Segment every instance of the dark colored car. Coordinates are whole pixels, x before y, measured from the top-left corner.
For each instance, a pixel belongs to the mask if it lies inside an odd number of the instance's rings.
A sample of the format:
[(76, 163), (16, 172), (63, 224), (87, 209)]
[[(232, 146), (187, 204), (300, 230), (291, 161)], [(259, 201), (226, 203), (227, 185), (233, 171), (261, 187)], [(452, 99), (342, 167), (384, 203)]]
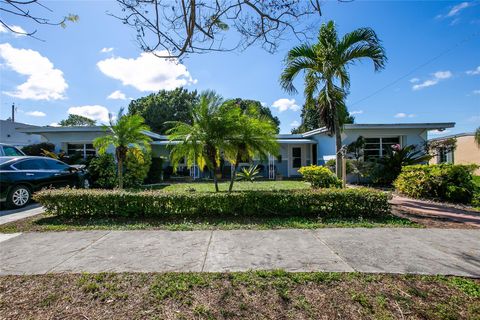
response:
[(25, 155), (21, 150), (14, 146), (1, 143), (0, 144), (0, 156), (25, 156)]
[(88, 178), (88, 173), (79, 166), (70, 166), (61, 161), (54, 159), (45, 157), (24, 156), (20, 157), (0, 157), (0, 202), (6, 202), (9, 208), (19, 208), (25, 206), (31, 199), (33, 193), (43, 188), (59, 188), (68, 186), (73, 187), (88, 188), (90, 185)]

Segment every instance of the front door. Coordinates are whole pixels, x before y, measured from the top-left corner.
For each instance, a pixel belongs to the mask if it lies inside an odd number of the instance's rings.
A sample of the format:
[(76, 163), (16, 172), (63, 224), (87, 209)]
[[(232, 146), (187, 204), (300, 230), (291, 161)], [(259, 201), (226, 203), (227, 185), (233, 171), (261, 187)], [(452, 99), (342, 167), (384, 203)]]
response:
[(291, 146), (290, 149), (289, 174), (290, 176), (294, 176), (299, 175), (298, 170), (301, 167), (305, 165), (305, 150), (304, 146)]

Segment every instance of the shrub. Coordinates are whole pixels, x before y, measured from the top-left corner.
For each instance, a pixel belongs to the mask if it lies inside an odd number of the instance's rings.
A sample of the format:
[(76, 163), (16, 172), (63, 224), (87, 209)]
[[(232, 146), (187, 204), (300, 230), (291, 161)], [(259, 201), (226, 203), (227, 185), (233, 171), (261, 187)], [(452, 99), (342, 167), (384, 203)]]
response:
[[(346, 163), (346, 173), (349, 174), (354, 172), (354, 165), (353, 161), (355, 160), (351, 160), (347, 159), (345, 163)], [(325, 166), (329, 168), (332, 172), (335, 172), (336, 162), (336, 160), (334, 159), (329, 159), (325, 164)]]
[(137, 192), (117, 190), (73, 189), (51, 189), (40, 191), (34, 195), (35, 200), (42, 204), (49, 213), (70, 217), (81, 216), (165, 217), (220, 216), (306, 216), (326, 218), (370, 218), (388, 215), (390, 211), (389, 201), (389, 194), (375, 190), (363, 188), (347, 189), (331, 189), (292, 191), (253, 191), (226, 193), (171, 193), (159, 191), (147, 191)]
[(152, 162), (150, 153), (145, 153), (142, 158), (137, 158), (132, 152), (128, 152), (124, 166), (124, 187), (129, 188), (135, 188), (141, 186), (144, 182), (146, 178), (150, 168), (151, 162)]
[(111, 189), (115, 187), (117, 182), (116, 173), (116, 169), (117, 171), (115, 160), (112, 154), (104, 154), (92, 159), (91, 159), (87, 167), (89, 172), (92, 185), (92, 187), (98, 188)]
[(321, 166), (313, 165), (302, 167), (297, 171), (302, 175), (304, 180), (311, 183), (312, 188), (323, 188), (336, 187), (338, 188), (342, 186), (342, 181), (335, 176), (328, 168)]
[(426, 198), (435, 199), (453, 202), (466, 203), (470, 203), (477, 187), (473, 183), (472, 173), (476, 166), (472, 165), (463, 165), (442, 164), (438, 165), (421, 165), (407, 166), (403, 168), (401, 173), (395, 181), (394, 185), (397, 191), (412, 198)]
[(158, 157), (153, 157), (152, 160), (147, 176), (146, 181), (149, 183), (157, 183), (161, 181), (162, 179), (163, 163), (163, 159)]
[(49, 151), (50, 152), (54, 152), (55, 150), (55, 145), (52, 143), (47, 142), (43, 142), (41, 143), (35, 144), (31, 144), (23, 147), (22, 150), (26, 155), (31, 156), (44, 156), (44, 154), (43, 150)]

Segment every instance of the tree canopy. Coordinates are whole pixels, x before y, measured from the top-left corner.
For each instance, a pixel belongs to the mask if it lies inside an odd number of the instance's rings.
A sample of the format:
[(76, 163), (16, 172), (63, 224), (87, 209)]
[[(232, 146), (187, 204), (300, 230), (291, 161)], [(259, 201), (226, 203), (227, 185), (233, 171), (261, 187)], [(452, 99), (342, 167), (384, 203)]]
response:
[(270, 108), (266, 106), (263, 106), (260, 101), (245, 99), (239, 98), (235, 98), (237, 99), (230, 99), (225, 102), (225, 103), (229, 104), (231, 103), (236, 105), (244, 112), (245, 112), (250, 108), (254, 108), (255, 110), (260, 116), (265, 117), (271, 120), (276, 127), (277, 132), (278, 134), (279, 130), (280, 121), (277, 117), (272, 115)]
[(165, 122), (173, 121), (177, 121), (190, 124), (193, 122), (191, 117), (193, 106), (197, 104), (199, 100), (197, 91), (189, 91), (186, 89), (179, 88), (170, 91), (166, 90), (163, 90), (135, 100), (131, 101), (128, 107), (128, 114), (132, 115), (136, 114), (141, 116), (145, 119), (145, 123), (155, 132), (161, 134), (165, 134), (167, 130), (171, 128), (173, 124)]
[[(316, 129), (325, 126), (325, 124), (322, 120), (319, 113), (318, 108), (306, 105), (304, 105), (302, 109), (301, 116), (301, 124), (296, 128), (292, 129), (292, 133), (297, 134), (302, 133)], [(339, 112), (339, 119), (341, 125), (346, 124), (352, 124), (355, 120), (354, 116), (350, 114), (346, 108), (342, 108)]]
[[(142, 50), (163, 58), (179, 58), (186, 54), (193, 53), (203, 53), (211, 51), (231, 51), (237, 49), (244, 49), (256, 43), (269, 52), (275, 52), (280, 42), (290, 35), (300, 40), (307, 40), (309, 31), (320, 19), (320, 0), (299, 0), (277, 1), (251, 0), (233, 0), (211, 1), (183, 0), (116, 0), (122, 10), (122, 15), (111, 15), (121, 20), (122, 23), (135, 29), (139, 46)], [(307, 19), (311, 16), (316, 16), (315, 19)]]
[(59, 122), (59, 125), (63, 127), (78, 126), (94, 126), (96, 123), (96, 121), (83, 116), (78, 115), (74, 114), (69, 114), (68, 118), (63, 120)]

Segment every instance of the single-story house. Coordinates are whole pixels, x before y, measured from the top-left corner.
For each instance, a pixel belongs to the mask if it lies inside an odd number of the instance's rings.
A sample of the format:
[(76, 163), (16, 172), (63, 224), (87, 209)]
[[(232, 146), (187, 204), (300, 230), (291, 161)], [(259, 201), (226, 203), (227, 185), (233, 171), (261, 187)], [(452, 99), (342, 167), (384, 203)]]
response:
[[(456, 139), (456, 144), (455, 148), (444, 148), (440, 147), (435, 153), (437, 155), (430, 160), (430, 164), (450, 163), (455, 164), (476, 164), (480, 166), (480, 146), (475, 141), (473, 132), (469, 133), (462, 133), (431, 139), (428, 141), (435, 142), (440, 142), (452, 139)], [(476, 170), (475, 174), (480, 175), (480, 168)]]
[[(279, 134), (277, 138), (280, 145), (280, 154), (270, 156), (268, 162), (262, 163), (262, 174), (271, 179), (282, 177), (292, 177), (299, 176), (298, 169), (303, 166), (312, 164), (323, 165), (327, 160), (335, 158), (335, 138), (329, 135), (325, 128), (320, 128), (300, 134)], [(455, 123), (449, 122), (447, 123), (407, 123), (385, 124), (346, 124), (343, 129), (342, 136), (342, 144), (347, 145), (356, 140), (360, 135), (366, 139), (364, 154), (367, 157), (381, 157), (385, 151), (386, 146), (398, 144), (402, 146), (411, 145), (423, 145), (427, 140), (429, 130), (443, 130), (454, 127)], [(69, 155), (80, 153), (85, 157), (96, 153), (92, 143), (93, 139), (106, 133), (102, 127), (96, 126), (92, 127), (44, 127), (25, 129), (18, 129), (22, 132), (32, 134), (40, 134), (56, 146), (56, 151), (64, 151)], [(151, 132), (144, 132), (152, 138), (152, 156), (165, 158), (164, 167), (169, 165), (168, 159), (169, 151), (167, 147), (171, 143), (165, 135), (161, 135)], [(194, 179), (203, 175), (197, 168), (187, 168), (180, 166), (180, 170), (188, 171)], [(230, 165), (226, 163), (223, 172), (229, 175)]]
[(18, 122), (15, 122), (10, 119), (5, 120), (0, 120), (0, 143), (12, 145), (18, 147), (26, 146), (26, 145), (39, 143), (46, 141), (41, 135), (35, 134), (27, 134), (20, 131), (17, 129), (26, 129), (39, 128), (36, 126)]

